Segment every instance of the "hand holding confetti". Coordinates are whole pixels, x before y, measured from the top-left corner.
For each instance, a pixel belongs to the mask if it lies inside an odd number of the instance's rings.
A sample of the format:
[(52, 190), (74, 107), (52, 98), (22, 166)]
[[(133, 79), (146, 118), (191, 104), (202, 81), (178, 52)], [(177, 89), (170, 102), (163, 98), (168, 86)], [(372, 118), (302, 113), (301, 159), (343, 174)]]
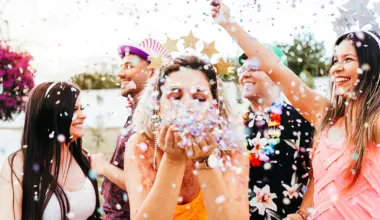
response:
[(186, 141), (184, 146), (188, 158), (192, 160), (194, 162), (198, 161), (202, 161), (213, 153), (213, 151), (217, 148), (217, 144), (214, 135), (211, 133), (204, 133), (203, 135), (197, 136), (190, 135), (190, 134), (186, 135)]
[(178, 133), (178, 128), (174, 125), (162, 125), (162, 127), (158, 129), (158, 135), (157, 146), (163, 151), (164, 151), (168, 159), (172, 161), (179, 162), (186, 161), (186, 155), (184, 149), (177, 147), (177, 143), (181, 141), (180, 137)]

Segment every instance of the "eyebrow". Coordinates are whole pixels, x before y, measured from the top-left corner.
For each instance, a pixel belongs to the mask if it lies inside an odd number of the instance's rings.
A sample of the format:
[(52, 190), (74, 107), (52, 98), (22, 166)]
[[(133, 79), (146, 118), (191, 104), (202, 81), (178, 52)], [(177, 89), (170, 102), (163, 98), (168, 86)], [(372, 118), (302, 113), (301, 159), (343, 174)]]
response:
[(133, 65), (132, 62), (128, 61), (127, 61), (122, 64), (123, 65)]
[[(349, 56), (353, 56), (358, 57), (354, 54), (348, 53), (350, 54), (345, 54), (339, 55), (344, 57)], [(334, 55), (334, 57), (337, 57), (337, 55)]]
[(202, 92), (209, 91), (209, 90), (205, 88), (197, 87), (196, 90), (195, 94), (196, 93)]
[(169, 89), (172, 91), (176, 90), (180, 90), (183, 88), (179, 86), (174, 86), (176, 85), (172, 86), (169, 86)]

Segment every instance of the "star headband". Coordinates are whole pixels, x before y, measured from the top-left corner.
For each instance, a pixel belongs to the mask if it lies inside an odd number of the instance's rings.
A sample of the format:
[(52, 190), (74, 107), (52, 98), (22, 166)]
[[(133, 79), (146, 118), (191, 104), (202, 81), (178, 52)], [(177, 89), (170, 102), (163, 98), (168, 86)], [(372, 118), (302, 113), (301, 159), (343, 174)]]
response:
[(379, 37), (378, 37), (373, 33), (369, 31), (365, 31), (363, 30), (361, 31), (369, 35), (374, 39), (375, 39), (375, 40), (377, 43), (379, 47), (380, 50), (380, 41)]
[(342, 5), (338, 7), (339, 13), (340, 11), (340, 16), (336, 20), (332, 22), (334, 29), (338, 36), (340, 36), (346, 33), (361, 31), (365, 33), (375, 39), (380, 49), (380, 40), (378, 36), (368, 30), (368, 25), (371, 25), (371, 30), (375, 32), (380, 33), (380, 24), (376, 21), (380, 15), (380, 2), (373, 3), (373, 10), (370, 10), (367, 6), (369, 2), (368, 0), (350, 0)]

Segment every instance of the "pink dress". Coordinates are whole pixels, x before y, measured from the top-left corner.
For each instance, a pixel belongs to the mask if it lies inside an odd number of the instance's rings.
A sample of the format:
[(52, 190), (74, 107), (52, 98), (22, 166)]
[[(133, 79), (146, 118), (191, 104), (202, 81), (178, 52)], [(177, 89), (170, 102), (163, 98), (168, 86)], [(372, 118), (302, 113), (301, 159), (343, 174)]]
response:
[(363, 163), (361, 175), (355, 185), (347, 193), (341, 190), (351, 182), (343, 177), (350, 161), (354, 159), (354, 155), (346, 150), (345, 139), (337, 141), (328, 140), (327, 136), (327, 132), (324, 132), (312, 155), (312, 160), (314, 180), (314, 211), (310, 219), (327, 220), (338, 220), (342, 219), (357, 220), (380, 219), (380, 149), (374, 143), (369, 146)]

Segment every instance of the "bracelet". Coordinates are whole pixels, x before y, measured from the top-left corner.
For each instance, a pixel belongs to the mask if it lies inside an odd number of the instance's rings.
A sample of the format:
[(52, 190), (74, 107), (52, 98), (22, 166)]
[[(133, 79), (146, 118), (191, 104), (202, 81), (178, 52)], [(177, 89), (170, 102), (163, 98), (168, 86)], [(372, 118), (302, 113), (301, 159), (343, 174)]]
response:
[(303, 220), (306, 220), (307, 218), (307, 214), (300, 210), (297, 210), (296, 214), (297, 214), (301, 216)]

